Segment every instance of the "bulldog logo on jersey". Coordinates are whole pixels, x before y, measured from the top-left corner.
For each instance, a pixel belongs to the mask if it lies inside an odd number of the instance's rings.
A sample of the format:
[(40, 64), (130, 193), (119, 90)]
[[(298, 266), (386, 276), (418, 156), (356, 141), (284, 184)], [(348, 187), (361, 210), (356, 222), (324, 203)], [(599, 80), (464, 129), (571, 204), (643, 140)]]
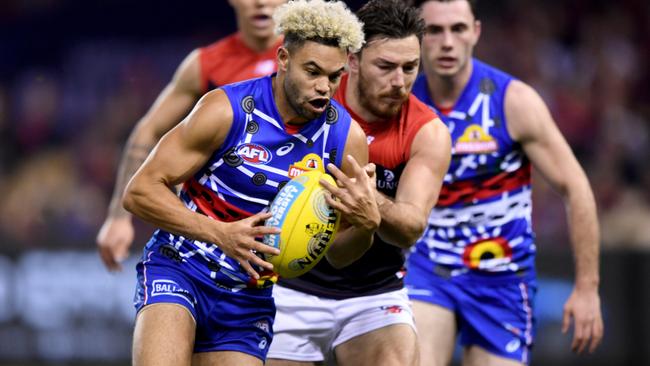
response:
[(454, 146), (455, 153), (466, 154), (484, 154), (494, 152), (498, 150), (498, 145), (495, 139), (490, 135), (485, 132), (481, 126), (475, 124), (471, 124), (464, 130), (463, 134), (459, 137)]
[(311, 152), (310, 154), (304, 156), (302, 160), (289, 166), (288, 175), (291, 179), (305, 172), (313, 170), (318, 170), (325, 173), (322, 161), (320, 156)]
[(497, 237), (478, 241), (467, 246), (463, 254), (463, 261), (468, 268), (472, 269), (496, 269), (510, 263), (512, 258), (512, 249), (505, 238)]
[(251, 143), (247, 143), (237, 147), (236, 152), (237, 156), (250, 163), (257, 164), (266, 164), (272, 160), (272, 156), (269, 150), (263, 146), (257, 144)]

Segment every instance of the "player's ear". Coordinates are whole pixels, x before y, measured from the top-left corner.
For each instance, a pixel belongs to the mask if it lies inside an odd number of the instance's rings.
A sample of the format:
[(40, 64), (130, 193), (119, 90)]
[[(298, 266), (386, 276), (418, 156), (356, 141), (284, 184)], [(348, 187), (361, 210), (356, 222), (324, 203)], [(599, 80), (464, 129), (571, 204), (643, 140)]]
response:
[(480, 37), (482, 28), (482, 25), (480, 20), (475, 20), (474, 23), (474, 45), (476, 45)]
[(289, 57), (289, 53), (288, 49), (283, 46), (278, 48), (277, 53), (277, 59), (278, 69), (286, 72), (288, 63)]
[(351, 72), (358, 73), (361, 53), (361, 51), (360, 51), (356, 53), (354, 53), (350, 52), (348, 56), (348, 70)]

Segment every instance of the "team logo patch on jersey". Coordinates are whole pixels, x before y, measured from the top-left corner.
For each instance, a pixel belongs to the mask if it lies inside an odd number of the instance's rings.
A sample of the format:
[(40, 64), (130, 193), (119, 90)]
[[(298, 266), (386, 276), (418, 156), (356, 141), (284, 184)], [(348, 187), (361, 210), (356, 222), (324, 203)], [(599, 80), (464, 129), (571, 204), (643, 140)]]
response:
[(250, 163), (257, 164), (266, 164), (272, 160), (272, 156), (269, 150), (263, 146), (256, 144), (252, 143), (249, 143), (238, 146), (236, 150), (236, 154), (244, 160)]
[(305, 172), (313, 170), (318, 170), (324, 173), (323, 163), (321, 157), (313, 153), (307, 155), (300, 161), (290, 165), (288, 172), (288, 177), (292, 178), (296, 177)]
[(479, 241), (471, 244), (466, 247), (463, 256), (463, 261), (468, 268), (475, 269), (495, 269), (504, 265), (505, 264), (510, 263), (512, 256), (512, 249), (505, 238), (499, 237)]
[(498, 145), (495, 139), (490, 135), (485, 132), (481, 126), (474, 124), (467, 127), (463, 133), (458, 139), (454, 146), (455, 153), (466, 154), (482, 154), (494, 152), (498, 150)]

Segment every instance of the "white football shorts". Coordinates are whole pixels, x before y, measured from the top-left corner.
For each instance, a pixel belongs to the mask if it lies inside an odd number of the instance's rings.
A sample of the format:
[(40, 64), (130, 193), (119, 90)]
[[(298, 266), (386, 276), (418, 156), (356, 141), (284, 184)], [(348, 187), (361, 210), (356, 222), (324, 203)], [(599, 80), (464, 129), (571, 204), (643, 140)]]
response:
[(267, 358), (309, 362), (332, 360), (335, 347), (357, 336), (394, 324), (408, 324), (415, 330), (412, 310), (406, 289), (402, 289), (376, 295), (358, 297), (341, 300), (322, 298), (297, 291), (275, 284), (273, 291), (277, 312), (273, 328), (274, 335)]

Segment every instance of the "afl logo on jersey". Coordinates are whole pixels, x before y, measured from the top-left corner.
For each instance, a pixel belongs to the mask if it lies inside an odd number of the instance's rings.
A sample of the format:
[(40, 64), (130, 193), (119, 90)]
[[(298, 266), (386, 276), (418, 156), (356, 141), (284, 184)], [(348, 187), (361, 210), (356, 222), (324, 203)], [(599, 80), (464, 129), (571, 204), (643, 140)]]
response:
[(236, 151), (236, 154), (244, 160), (250, 163), (257, 164), (266, 164), (272, 160), (272, 156), (269, 150), (263, 146), (256, 144), (251, 143), (247, 143), (239, 146)]

